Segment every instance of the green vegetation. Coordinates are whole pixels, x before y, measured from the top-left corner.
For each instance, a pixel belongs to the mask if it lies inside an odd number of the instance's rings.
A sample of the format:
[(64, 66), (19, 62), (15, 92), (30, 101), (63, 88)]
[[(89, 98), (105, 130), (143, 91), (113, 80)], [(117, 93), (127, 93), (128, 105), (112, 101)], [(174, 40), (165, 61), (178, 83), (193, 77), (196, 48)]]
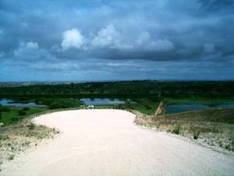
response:
[(1, 118), (0, 121), (1, 122), (5, 125), (7, 125), (11, 124), (16, 123), (33, 114), (34, 114), (46, 111), (46, 109), (44, 108), (35, 108), (25, 109), (15, 108), (5, 107), (1, 106), (0, 109)]
[(37, 99), (36, 102), (38, 103), (47, 105), (49, 109), (55, 109), (66, 108), (70, 108), (79, 107), (81, 104), (79, 99), (67, 98), (40, 98), (42, 99)]
[[(24, 85), (0, 85), (0, 98), (9, 98), (19, 102), (33, 102), (48, 106), (44, 108), (16, 108), (0, 106), (0, 122), (4, 123), (5, 128), (6, 127), (21, 123), (23, 119), (29, 119), (31, 115), (64, 109), (77, 108), (87, 108), (80, 101), (81, 98), (118, 98), (125, 101), (125, 104), (109, 105), (99, 105), (94, 108), (106, 108), (125, 109), (131, 111), (137, 112), (137, 123), (153, 127), (157, 127), (158, 129), (168, 131), (175, 134), (187, 136), (197, 141), (204, 140), (210, 145), (216, 145), (226, 149), (234, 151), (234, 109), (216, 109), (212, 108), (217, 104), (230, 102), (234, 102), (234, 81), (188, 81), (184, 82), (166, 81), (122, 81), (118, 82), (100, 82), (92, 83), (46, 84)], [(195, 103), (208, 104), (211, 108), (206, 110), (162, 115), (156, 117), (153, 115), (158, 105), (162, 101), (166, 104)], [(26, 134), (32, 134), (38, 128), (29, 123), (23, 129), (28, 130)], [(139, 116), (139, 112), (144, 114)]]
[[(49, 111), (50, 109), (53, 110), (63, 109), (70, 108), (80, 107), (81, 104), (79, 100), (78, 99), (64, 98), (53, 98), (55, 99), (49, 98), (39, 98), (41, 99), (37, 99), (37, 103), (47, 105), (47, 109), (46, 107), (44, 108), (21, 108), (2, 106), (0, 104), (0, 123), (1, 121), (4, 125), (8, 125), (16, 123), (30, 116), (31, 115)], [(27, 102), (25, 99), (24, 102)], [(16, 102), (20, 102), (19, 100)]]
[[(82, 104), (79, 99), (83, 97), (92, 98), (96, 97), (103, 98), (119, 98), (125, 100), (126, 104), (114, 105), (103, 105), (95, 106), (95, 108), (113, 108), (131, 110), (135, 110), (148, 115), (154, 114), (159, 102), (163, 100), (165, 104), (192, 103), (203, 103), (208, 104), (211, 106), (218, 103), (225, 102), (234, 101), (234, 82), (230, 81), (222, 81), (218, 82), (212, 81), (204, 81), (200, 82), (196, 81), (183, 82), (163, 81), (124, 81), (120, 82), (104, 82), (72, 84), (58, 84), (52, 85), (48, 84), (24, 85), (9, 86), (0, 85), (0, 97), (13, 99), (17, 102), (34, 102), (37, 104), (47, 105), (47, 108), (32, 108), (28, 109), (26, 108), (20, 109), (0, 106), (0, 121), (7, 125), (21, 120), (29, 115), (40, 112), (45, 112), (49, 109), (79, 108), (83, 108)], [(225, 110), (219, 114), (220, 119), (216, 119), (217, 123), (221, 119), (224, 120), (225, 113), (229, 113), (230, 112)], [(212, 116), (216, 116), (211, 109), (207, 114), (202, 114), (208, 119)], [(179, 118), (185, 118), (186, 115), (181, 114)], [(233, 119), (225, 119), (225, 121), (230, 121), (232, 124)], [(190, 114), (190, 116), (197, 116), (196, 111), (195, 114)]]
[[(46, 84), (24, 85), (17, 84), (13, 86), (4, 84), (0, 86), (0, 98), (11, 98), (19, 102), (33, 101), (37, 104), (42, 104), (47, 105), (49, 109), (66, 108), (73, 108), (81, 106), (80, 98), (119, 98), (127, 101), (124, 105), (103, 106), (108, 107), (126, 109), (134, 109), (146, 114), (153, 114), (159, 102), (163, 100), (166, 104), (191, 103), (204, 103), (212, 106), (218, 103), (234, 101), (234, 81), (160, 81), (121, 81), (119, 82), (105, 82), (83, 83), (55, 84)], [(19, 112), (23, 115), (24, 112)], [(128, 99), (132, 100), (127, 102)]]
[(157, 107), (159, 103), (159, 100), (157, 99), (143, 98), (139, 98), (137, 99), (133, 99), (133, 103), (130, 102), (123, 105), (122, 105), (121, 109), (134, 110), (136, 110), (142, 113), (147, 114), (154, 114)]
[(170, 99), (191, 99), (195, 100), (204, 99), (211, 99), (211, 97), (214, 99), (234, 99), (234, 81), (169, 81), (121, 81), (119, 82), (107, 82), (85, 83), (81, 83), (73, 84), (75, 83), (65, 84), (48, 84), (24, 85), (8, 86), (4, 85), (0, 86), (0, 97), (9, 98), (17, 98), (21, 100), (29, 99), (46, 98), (63, 98), (67, 97), (74, 98), (80, 98), (85, 97), (90, 98), (94, 97), (117, 98), (129, 98), (131, 99), (138, 98), (163, 99), (169, 98)]

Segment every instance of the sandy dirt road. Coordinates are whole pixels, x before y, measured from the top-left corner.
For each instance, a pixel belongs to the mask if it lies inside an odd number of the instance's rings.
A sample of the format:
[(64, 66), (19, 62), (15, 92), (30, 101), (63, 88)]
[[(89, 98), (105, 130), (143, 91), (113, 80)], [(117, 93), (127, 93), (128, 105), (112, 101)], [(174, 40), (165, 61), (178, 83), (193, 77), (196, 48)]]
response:
[(234, 176), (234, 155), (225, 155), (200, 146), (190, 142), (185, 141), (162, 132), (157, 132), (147, 129), (140, 128), (133, 123), (135, 116), (129, 112), (117, 110), (74, 110), (70, 111), (58, 112), (41, 116), (34, 119), (35, 123), (57, 128), (62, 133), (54, 139), (41, 144), (36, 148), (30, 150), (3, 166), (3, 170), (0, 175), (5, 176), (223, 176)]

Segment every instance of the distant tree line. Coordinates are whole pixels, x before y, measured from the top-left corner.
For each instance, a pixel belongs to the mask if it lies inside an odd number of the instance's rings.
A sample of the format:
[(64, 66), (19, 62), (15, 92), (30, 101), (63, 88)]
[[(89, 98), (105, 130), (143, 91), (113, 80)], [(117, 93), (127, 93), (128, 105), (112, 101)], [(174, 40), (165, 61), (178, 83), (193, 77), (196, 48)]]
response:
[(4, 86), (4, 85), (0, 87), (0, 97), (9, 98), (23, 98), (50, 97), (52, 98), (57, 97), (61, 98), (74, 97), (80, 98), (87, 97), (91, 98), (99, 97), (103, 97), (134, 98), (148, 97), (155, 98), (199, 98), (234, 98), (234, 81), (122, 81), (118, 82), (105, 82), (83, 83), (58, 84), (54, 85), (37, 84), (33, 85), (23, 86)]

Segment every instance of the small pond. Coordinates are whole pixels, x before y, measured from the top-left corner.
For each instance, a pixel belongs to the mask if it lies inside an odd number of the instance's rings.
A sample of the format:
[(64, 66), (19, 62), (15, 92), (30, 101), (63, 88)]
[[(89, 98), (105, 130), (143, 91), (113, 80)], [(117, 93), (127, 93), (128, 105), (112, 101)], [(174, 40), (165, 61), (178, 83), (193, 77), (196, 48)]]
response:
[(177, 113), (181, 112), (192, 111), (201, 110), (209, 108), (209, 106), (208, 105), (198, 104), (171, 104), (170, 106), (170, 104), (166, 106), (166, 113), (170, 114), (171, 113)]
[(210, 106), (205, 104), (194, 103), (178, 104), (170, 104), (166, 106), (166, 112), (167, 114), (176, 113), (184, 112), (189, 111), (193, 111), (206, 109), (211, 108), (221, 108), (234, 109), (234, 103), (232, 102), (230, 103), (226, 103), (218, 104)]
[(39, 105), (33, 102), (26, 102), (28, 103), (20, 102), (15, 102), (14, 100), (10, 99), (0, 99), (0, 105), (5, 106), (15, 107), (20, 108), (39, 108), (46, 107), (46, 105)]
[(95, 99), (87, 98), (81, 98), (83, 99), (79, 99), (86, 105), (112, 105), (125, 104), (125, 101), (118, 99), (101, 98), (93, 98)]
[(224, 104), (220, 104), (216, 106), (215, 107), (219, 106), (217, 107), (221, 108), (234, 109), (234, 103), (222, 103)]

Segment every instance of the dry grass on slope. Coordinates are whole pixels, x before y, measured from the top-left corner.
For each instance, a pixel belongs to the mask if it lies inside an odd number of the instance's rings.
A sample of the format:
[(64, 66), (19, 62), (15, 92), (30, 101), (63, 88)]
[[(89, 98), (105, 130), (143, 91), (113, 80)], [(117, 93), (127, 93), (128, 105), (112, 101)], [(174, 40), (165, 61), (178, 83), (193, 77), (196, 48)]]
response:
[(137, 114), (136, 122), (137, 124), (153, 128), (157, 128), (158, 130), (170, 132), (175, 134), (184, 136), (203, 144), (214, 147), (215, 148), (222, 149), (230, 151), (234, 151), (234, 110), (228, 109), (210, 109), (206, 110), (180, 113), (167, 115), (162, 115), (157, 117), (145, 115), (138, 112), (133, 112)]
[(28, 148), (33, 146), (37, 146), (40, 141), (45, 138), (49, 138), (53, 137), (56, 133), (58, 133), (55, 129), (51, 129), (43, 126), (38, 126), (33, 124), (30, 119), (25, 119), (13, 125), (11, 125), (4, 127), (0, 127), (0, 172), (1, 170), (1, 165), (4, 161), (9, 160), (13, 160), (15, 156), (16, 155), (24, 151)]

